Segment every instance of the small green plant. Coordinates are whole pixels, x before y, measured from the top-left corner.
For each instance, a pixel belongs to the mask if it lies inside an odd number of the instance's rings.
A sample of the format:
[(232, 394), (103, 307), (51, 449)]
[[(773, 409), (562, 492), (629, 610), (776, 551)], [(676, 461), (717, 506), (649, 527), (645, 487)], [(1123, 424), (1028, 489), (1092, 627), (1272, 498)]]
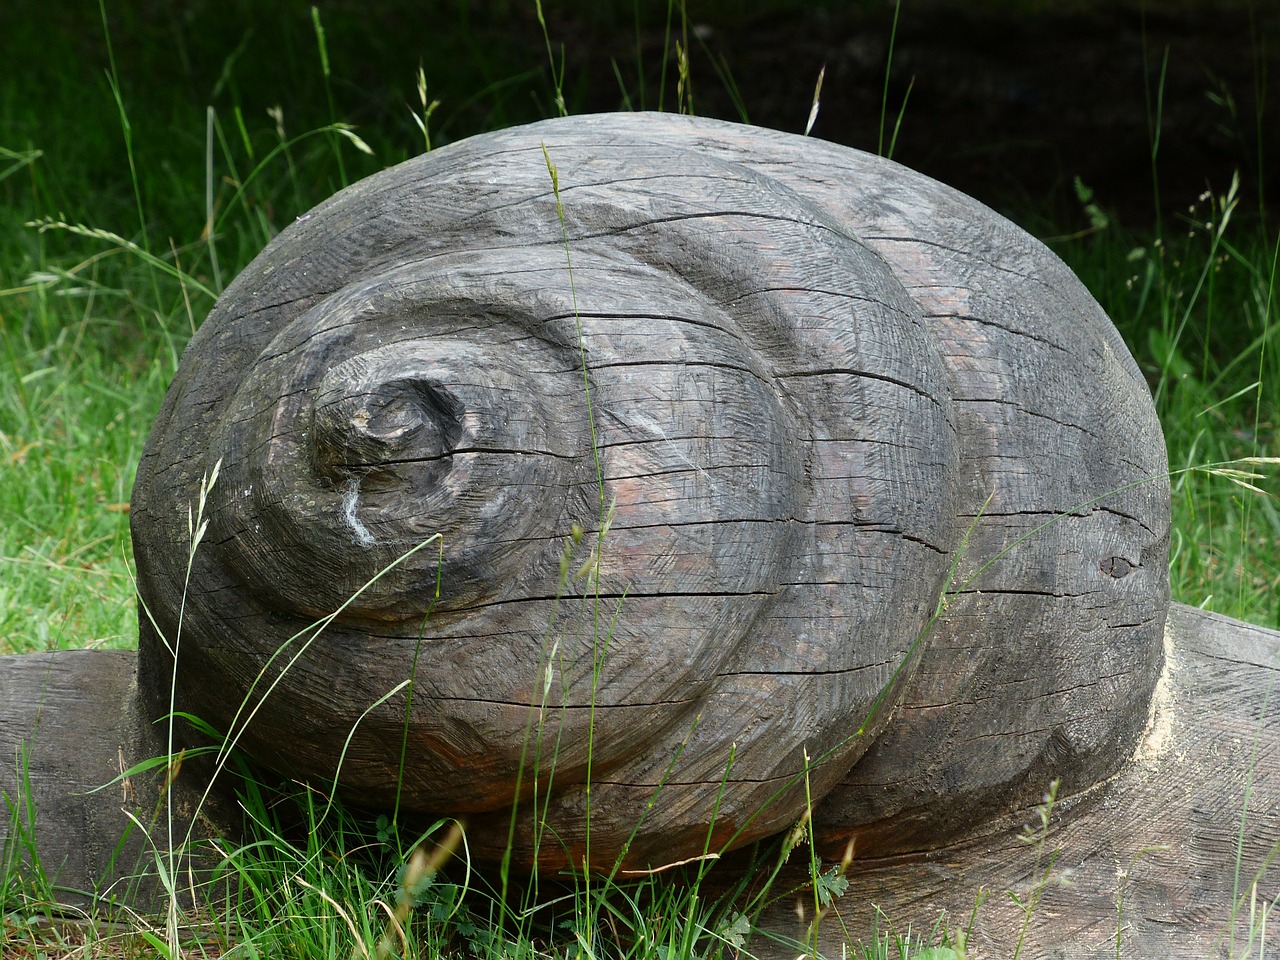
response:
[(1019, 893), (1012, 890), (1006, 891), (1023, 916), (1014, 955), (1015, 960), (1021, 955), (1026, 935), (1044, 892), (1052, 884), (1065, 882), (1060, 878), (1055, 878), (1053, 872), (1060, 850), (1048, 848), (1054, 806), (1056, 802), (1059, 780), (1053, 780), (1041, 803), (1035, 808), (1037, 822), (1027, 825), (1019, 836), (1019, 840), (1035, 848), (1035, 861), (1031, 874), (1029, 886)]
[(57, 899), (42, 864), (36, 839), (37, 813), (31, 790), (28, 750), (24, 746), (16, 758), (16, 791), (12, 796), (6, 791), (0, 791), (0, 814), (7, 818), (7, 829), (0, 843), (0, 866), (3, 870), (4, 882), (0, 890), (0, 916), (29, 913), (40, 905), (54, 906)]
[(882, 93), (878, 137), (876, 150), (879, 155), (892, 159), (910, 95), (914, 85), (914, 76), (904, 94), (887, 148), (885, 144), (885, 128), (889, 99), (889, 89), (893, 60), (893, 54), (901, 8), (901, 0), (895, 0), (893, 21), (890, 30)]
[(429, 127), (431, 118), (442, 103), (438, 98), (428, 101), (427, 84), (424, 69), (419, 65), (416, 78), (416, 88), (421, 107), (420, 112), (415, 112), (411, 107), (410, 112), (411, 118), (422, 134), (424, 142), (424, 152), (431, 152), (431, 139)]

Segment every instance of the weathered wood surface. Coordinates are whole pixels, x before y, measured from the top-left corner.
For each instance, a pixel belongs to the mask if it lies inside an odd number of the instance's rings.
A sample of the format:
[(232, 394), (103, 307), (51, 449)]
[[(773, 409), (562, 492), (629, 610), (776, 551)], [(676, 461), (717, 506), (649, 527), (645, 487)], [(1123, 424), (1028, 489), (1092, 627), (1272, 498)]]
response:
[[(1057, 857), (1027, 930), (1023, 958), (1105, 958), (1119, 956), (1135, 958), (1198, 958), (1259, 956), (1257, 921), (1249, 951), (1251, 886), (1257, 881), (1256, 907), (1274, 907), (1280, 887), (1280, 634), (1174, 603), (1167, 627), (1169, 655), (1149, 726), (1133, 757), (1115, 776), (1082, 797), (1058, 804), (1041, 854)], [(848, 873), (849, 889), (818, 929), (823, 955), (842, 958), (841, 927), (867, 937), (876, 907), (883, 911), (879, 931), (926, 933), (944, 910), (952, 927), (965, 927), (981, 889), (987, 894), (975, 930), (976, 956), (1012, 957), (1024, 919), (1007, 894), (1009, 890), (1026, 901), (1043, 874), (1035, 872), (1037, 850), (1016, 838), (1023, 825), (1038, 823), (1030, 809), (1009, 820), (992, 819), (985, 835), (921, 855), (855, 861)], [(804, 936), (789, 900), (767, 915), (764, 926), (780, 937)], [(842, 832), (820, 805), (813, 818), (818, 836), (830, 835), (826, 853), (839, 859)], [(795, 958), (793, 946), (758, 936), (751, 948), (761, 957)], [(794, 869), (786, 879), (797, 883), (803, 874)], [(1267, 935), (1274, 942), (1274, 917)]]
[[(150, 721), (136, 693), (136, 655), (130, 651), (65, 651), (0, 657), (0, 789), (5, 801), (0, 813), (0, 842), (9, 852), (15, 844), (29, 863), (33, 837), (42, 871), (54, 887), (58, 902), (83, 906), (98, 904), (144, 909), (159, 903), (163, 891), (156, 872), (155, 852), (169, 850), (167, 813), (157, 821), (166, 767), (121, 779), (121, 773), (142, 762), (167, 755), (163, 729)], [(201, 841), (230, 832), (231, 819), (221, 794), (214, 794), (196, 817), (204, 782), (198, 782), (198, 763), (181, 768), (171, 792), (176, 839)], [(179, 883), (179, 898), (186, 903), (193, 899)], [(20, 829), (11, 833), (14, 814)]]
[[(517, 858), (541, 863), (644, 868), (779, 831), (801, 814), (807, 789), (821, 797), (849, 774), (863, 788), (841, 792), (839, 817), (868, 850), (918, 849), (1036, 797), (1050, 773), (1077, 791), (1111, 774), (1135, 746), (1161, 663), (1168, 519), (1165, 453), (1143, 379), (1102, 310), (1050, 251), (978, 203), (896, 164), (817, 141), (711, 121), (655, 115), (570, 118), (475, 138), (409, 162), (346, 190), (290, 227), (232, 285), (189, 346), (140, 464), (131, 513), (140, 588), (159, 630), (142, 617), (142, 693), (167, 691), (171, 665), (164, 642), (184, 610), (178, 705), (226, 728), (246, 697), (258, 709), (241, 742), (259, 760), (293, 776), (338, 782), (358, 802), (469, 815), (473, 851), (495, 858), (506, 848), (511, 797), (521, 795)], [(188, 508), (217, 461), (223, 472), (208, 501), (209, 532), (187, 577)], [(587, 531), (566, 566), (589, 576), (558, 584), (572, 526)], [(554, 793), (531, 815), (534, 786)], [(959, 593), (930, 630), (940, 597)], [(437, 533), (443, 542), (402, 557)]]
[[(1278, 635), (1176, 606), (1167, 617), (1168, 488), (1162, 440), (1142, 377), (1101, 309), (1050, 251), (973, 200), (883, 160), (797, 137), (689, 118), (637, 115), (565, 119), (482, 137), (421, 157), (345, 191), (289, 228), (232, 286), (190, 344), (142, 458), (131, 513), (143, 615), (136, 683), (127, 653), (0, 658), (0, 745), (12, 757), (26, 743), (42, 860), (66, 886), (111, 895), (149, 863), (140, 831), (112, 858), (130, 809), (150, 821), (159, 775), (95, 793), (127, 764), (163, 751), (151, 718), (166, 714), (173, 663), (166, 640), (182, 633), (176, 704), (221, 728), (254, 717), (235, 737), (261, 762), (369, 805), (467, 816), (470, 852), (490, 861), (504, 854), (516, 796), (516, 863), (642, 870), (769, 835), (794, 823), (813, 795), (815, 837), (828, 857), (856, 848), (842, 911), (857, 932), (876, 903), (896, 928), (967, 916), (981, 886), (992, 892), (977, 930), (983, 949), (1007, 955), (1022, 923), (1005, 892), (1027, 896), (1037, 853), (1017, 839), (1016, 819), (1059, 779), (1054, 874), (1071, 882), (1043, 890), (1023, 955), (1211, 956), (1256, 875), (1262, 903), (1277, 896), (1265, 869), (1276, 854), (1280, 727), (1267, 708), (1280, 654)], [(210, 525), (187, 575), (192, 508)], [(202, 784), (185, 774), (177, 786), (180, 824)], [(232, 829), (215, 805), (200, 833)], [(144, 877), (128, 897), (146, 903), (155, 885)], [(823, 946), (840, 956), (829, 917)]]
[[(1023, 957), (1114, 957), (1119, 930), (1121, 956), (1139, 958), (1242, 956), (1248, 933), (1250, 884), (1258, 880), (1257, 904), (1271, 904), (1280, 892), (1275, 867), (1280, 830), (1280, 712), (1275, 708), (1280, 669), (1280, 634), (1174, 604), (1167, 629), (1170, 654), (1150, 724), (1131, 762), (1116, 776), (1083, 798), (1066, 798), (1057, 805), (1043, 852), (1057, 858), (1028, 931)], [(130, 653), (96, 651), (0, 657), (0, 747), (9, 758), (26, 742), (42, 861), (69, 901), (84, 901), (72, 891), (91, 891), (138, 906), (155, 902), (154, 868), (139, 835), (113, 862), (114, 845), (128, 824), (122, 807), (148, 817), (159, 784), (135, 784), (129, 799), (117, 787), (90, 793), (116, 776), (121, 753), (129, 762), (161, 749), (149, 724), (137, 724)], [(944, 910), (953, 924), (965, 925), (981, 888), (987, 892), (974, 933), (979, 956), (1011, 957), (1023, 920), (1005, 891), (1025, 897), (1036, 880), (1034, 850), (1015, 838), (1023, 824), (1036, 820), (1031, 810), (1012, 817), (991, 819), (982, 835), (929, 853), (878, 860), (856, 857), (847, 874), (851, 886), (819, 928), (822, 955), (841, 958), (843, 937), (870, 937), (880, 908), (880, 930), (925, 932)], [(789, 899), (767, 914), (749, 949), (758, 957), (792, 958), (804, 930)], [(15, 798), (18, 789), (13, 766), (0, 767), (0, 790)], [(803, 868), (792, 865), (777, 887), (803, 882)], [(813, 820), (820, 840), (827, 832), (826, 812), (820, 805)], [(177, 783), (186, 798), (199, 790), (188, 772)], [(829, 837), (825, 854), (839, 858), (842, 839)]]

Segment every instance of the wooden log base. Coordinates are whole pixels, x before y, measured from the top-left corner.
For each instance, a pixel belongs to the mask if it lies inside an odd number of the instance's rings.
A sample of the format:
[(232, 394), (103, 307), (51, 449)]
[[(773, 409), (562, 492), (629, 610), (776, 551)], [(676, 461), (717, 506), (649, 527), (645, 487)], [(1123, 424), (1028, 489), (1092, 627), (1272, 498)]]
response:
[[(944, 911), (951, 928), (964, 930), (982, 892), (970, 948), (972, 956), (1013, 957), (1024, 919), (1009, 891), (1025, 903), (1039, 890), (1040, 901), (1030, 919), (1020, 955), (1025, 958), (1197, 958), (1243, 956), (1250, 936), (1250, 909), (1274, 908), (1280, 893), (1280, 633), (1174, 603), (1167, 624), (1168, 667), (1160, 685), (1152, 723), (1134, 758), (1118, 775), (1083, 797), (1059, 799), (1042, 848), (1018, 839), (1025, 824), (1039, 825), (1034, 809), (993, 825), (996, 831), (928, 854), (850, 864), (848, 889), (818, 927), (818, 947), (824, 956), (838, 958), (849, 935), (868, 938), (875, 932), (926, 934)], [(794, 903), (779, 903), (767, 917), (751, 948), (760, 957), (796, 958), (813, 913), (811, 895), (801, 923)], [(783, 882), (802, 883), (804, 874), (793, 869)], [(821, 806), (814, 813), (815, 831), (822, 837)]]
[[(851, 863), (848, 889), (818, 926), (818, 950), (827, 957), (840, 957), (846, 940), (888, 932), (921, 934), (944, 913), (953, 928), (964, 928), (981, 893), (971, 956), (1012, 956), (1024, 919), (1008, 893), (1041, 897), (1025, 933), (1022, 957), (1115, 957), (1118, 937), (1121, 957), (1235, 957), (1248, 940), (1251, 894), (1258, 911), (1280, 897), (1280, 754), (1280, 698), (1280, 633), (1174, 604), (1168, 623), (1168, 667), (1145, 740), (1121, 773), (1085, 796), (1058, 799), (1046, 839), (1040, 849), (1019, 839), (1023, 825), (1037, 823), (1035, 811), (992, 820), (990, 832), (927, 854)], [(160, 896), (150, 844), (124, 811), (147, 823), (155, 809), (162, 773), (132, 778), (130, 793), (119, 784), (91, 793), (117, 776), (121, 767), (164, 750), (157, 727), (140, 721), (136, 707), (134, 653), (89, 651), (0, 657), (0, 743), (7, 758), (25, 757), (39, 856), (62, 902), (83, 905), (110, 903), (148, 910)], [(800, 953), (812, 911), (797, 921), (796, 903), (780, 902), (767, 913), (749, 948), (759, 957), (793, 957)], [(197, 823), (198, 836), (235, 835), (238, 820), (216, 793)], [(203, 788), (193, 763), (174, 784), (180, 829)], [(0, 772), (0, 788), (11, 803), (23, 795), (20, 769), (11, 761)], [(804, 858), (798, 850), (776, 889), (802, 884)], [(839, 837), (828, 836), (822, 853), (839, 858)], [(4, 844), (15, 843), (7, 815), (0, 823)], [(813, 817), (820, 845), (824, 837), (821, 805)]]
[[(7, 865), (16, 844), (24, 861), (31, 863), (32, 837), (41, 868), (58, 903), (78, 910), (110, 912), (113, 906), (142, 910), (158, 908), (167, 895), (157, 870), (157, 851), (168, 851), (168, 818), (161, 802), (168, 769), (163, 765), (121, 780), (122, 772), (166, 753), (165, 728), (142, 717), (136, 685), (137, 654), (131, 651), (63, 651), (0, 657), (0, 850)], [(208, 841), (238, 833), (240, 818), (221, 789), (202, 799), (208, 780), (204, 763), (186, 759), (177, 769), (171, 792), (174, 837), (190, 838), (178, 887), (179, 903), (190, 908), (201, 898), (190, 887), (208, 877), (218, 860)]]

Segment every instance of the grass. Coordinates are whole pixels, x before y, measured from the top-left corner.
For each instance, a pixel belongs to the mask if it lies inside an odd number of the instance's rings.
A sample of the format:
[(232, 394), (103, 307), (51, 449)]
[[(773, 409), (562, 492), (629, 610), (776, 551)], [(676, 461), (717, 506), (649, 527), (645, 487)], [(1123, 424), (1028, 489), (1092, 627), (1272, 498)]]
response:
[[(227, 281), (290, 220), (350, 181), (449, 138), (568, 110), (578, 101), (552, 30), (529, 10), (512, 14), (535, 50), (544, 42), (556, 85), (516, 36), (482, 29), (465, 3), (455, 32), (422, 43), (428, 55), (382, 65), (386, 75), (358, 80), (346, 72), (373, 27), (352, 16), (336, 26), (297, 11), (255, 9), (246, 4), (229, 15), (194, 6), (184, 30), (116, 4), (90, 14), (65, 4), (8, 24), (11, 77), (0, 97), (0, 653), (137, 643), (127, 508), (134, 466), (182, 347)], [(261, 784), (245, 798), (258, 833), (229, 860), (228, 875), (249, 896), (215, 924), (183, 930), (180, 941), (141, 920), (106, 932), (62, 925), (38, 873), (5, 863), (1, 942), (5, 956), (169, 954), (263, 956), (428, 956), (467, 949), (482, 955), (543, 956), (555, 941), (559, 952), (639, 958), (731, 954), (740, 944), (750, 916), (703, 892), (696, 869), (681, 886), (663, 878), (562, 889), (532, 885), (504, 899), (472, 875), (446, 877), (413, 852), (451, 835), (447, 821), (405, 837), (394, 823), (362, 821), (313, 793), (283, 799)], [(1278, 242), (1259, 213), (1242, 211), (1226, 191), (1188, 199), (1186, 213), (1154, 234), (1130, 235), (1105, 216), (1105, 198), (1090, 200), (1090, 231), (1051, 241), (1113, 316), (1152, 383), (1174, 470), (1172, 577), (1175, 599), (1280, 628), (1280, 509), (1240, 458), (1276, 456), (1280, 374)], [(663, 8), (671, 55), (618, 72), (621, 102), (695, 106), (688, 62), (700, 52), (677, 5)], [(891, 935), (865, 955), (907, 956), (914, 948)], [(938, 958), (964, 953), (957, 940), (934, 930)], [(115, 37), (114, 67), (99, 55), (103, 36)], [(1050, 238), (1060, 231), (1027, 213), (1034, 230)], [(171, 40), (199, 35), (198, 48)], [(727, 62), (715, 72), (732, 85)]]
[(1175, 230), (1151, 237), (1132, 237), (1113, 227), (1083, 242), (1074, 241), (1059, 250), (1087, 283), (1123, 333), (1152, 384), (1174, 474), (1171, 573), (1173, 593), (1177, 600), (1275, 628), (1280, 626), (1280, 515), (1275, 498), (1248, 487), (1249, 480), (1213, 466), (1246, 458), (1275, 457), (1280, 436), (1280, 340), (1275, 333), (1280, 311), (1280, 275), (1277, 271), (1277, 239), (1254, 224), (1233, 229), (1234, 199), (1229, 191), (1218, 197), (1206, 193), (1190, 204)]

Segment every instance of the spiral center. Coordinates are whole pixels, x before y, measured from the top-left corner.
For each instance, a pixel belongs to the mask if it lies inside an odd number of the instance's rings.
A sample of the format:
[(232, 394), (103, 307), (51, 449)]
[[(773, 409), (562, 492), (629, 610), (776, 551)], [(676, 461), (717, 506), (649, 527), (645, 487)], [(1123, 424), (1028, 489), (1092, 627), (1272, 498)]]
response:
[(377, 473), (381, 469), (400, 463), (438, 460), (449, 455), (461, 438), (465, 404), (435, 378), (403, 369), (403, 362), (382, 362), (365, 354), (336, 367), (324, 377), (312, 409), (313, 427), (313, 453), (319, 474), (337, 482)]

